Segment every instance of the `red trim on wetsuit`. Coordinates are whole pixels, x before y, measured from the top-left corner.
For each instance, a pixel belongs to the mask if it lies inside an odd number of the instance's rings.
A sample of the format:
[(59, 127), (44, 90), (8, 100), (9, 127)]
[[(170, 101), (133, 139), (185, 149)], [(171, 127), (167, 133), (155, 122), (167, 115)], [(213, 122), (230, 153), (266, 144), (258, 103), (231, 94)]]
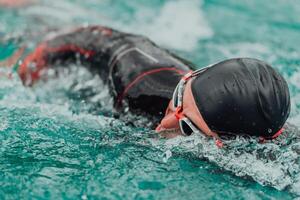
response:
[[(69, 44), (63, 45), (59, 47), (48, 47), (47, 43), (41, 43), (35, 50), (35, 51), (30, 54), (25, 58), (18, 71), (20, 77), (25, 85), (31, 85), (40, 78), (40, 73), (43, 68), (44, 70), (47, 65), (45, 58), (45, 55), (47, 55), (47, 53), (66, 52), (70, 51), (73, 52), (77, 52), (83, 55), (88, 57), (88, 58), (92, 56), (97, 52), (90, 50), (88, 50), (84, 49), (72, 44)], [(35, 68), (34, 69), (30, 69), (27, 67), (31, 64), (35, 64)]]
[(63, 45), (58, 47), (46, 47), (45, 51), (49, 53), (64, 52), (71, 51), (71, 52), (73, 51), (77, 53), (77, 52), (83, 55), (90, 57), (94, 55), (95, 53), (95, 51), (91, 50), (87, 50), (72, 44), (65, 44), (67, 45)]
[(167, 67), (163, 68), (160, 68), (152, 70), (150, 70), (139, 75), (130, 83), (127, 85), (122, 94), (118, 96), (117, 101), (117, 106), (119, 106), (127, 93), (128, 93), (129, 89), (133, 87), (135, 84), (146, 76), (157, 73), (163, 71), (174, 71), (178, 73), (179, 74), (184, 74), (185, 72), (185, 71), (177, 69), (173, 67)]
[[(19, 75), (24, 85), (32, 85), (33, 82), (39, 79), (39, 73), (42, 68), (42, 67), (46, 65), (46, 63), (43, 57), (44, 57), (44, 55), (45, 49), (47, 45), (44, 43), (42, 43), (36, 48), (34, 52), (30, 53), (23, 61), (20, 66), (18, 70)], [(30, 69), (28, 68), (31, 63), (34, 63), (35, 65), (35, 69)], [(34, 70), (36, 71), (31, 71)]]

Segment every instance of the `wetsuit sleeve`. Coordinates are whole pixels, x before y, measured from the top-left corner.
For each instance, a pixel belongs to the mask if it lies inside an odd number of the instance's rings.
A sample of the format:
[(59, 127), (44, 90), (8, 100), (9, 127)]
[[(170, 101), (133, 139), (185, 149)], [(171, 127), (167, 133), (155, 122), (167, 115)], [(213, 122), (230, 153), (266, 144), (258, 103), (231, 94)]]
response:
[(39, 79), (49, 66), (61, 65), (69, 63), (79, 63), (92, 68), (96, 68), (104, 64), (107, 64), (109, 58), (108, 51), (109, 47), (108, 46), (112, 39), (118, 35), (118, 32), (113, 33), (113, 30), (102, 26), (92, 26), (84, 28), (80, 28), (68, 33), (59, 35), (49, 40), (43, 42), (38, 45), (37, 48), (24, 59), (18, 71), (20, 77), (25, 85), (31, 85)]
[(67, 63), (79, 63), (89, 68), (93, 73), (98, 74), (103, 81), (109, 86), (116, 108), (125, 108), (125, 102), (132, 111), (135, 110), (144, 112), (161, 117), (171, 98), (174, 90), (181, 77), (191, 69), (185, 61), (179, 58), (168, 51), (160, 47), (146, 37), (138, 35), (123, 32), (100, 26), (88, 26), (90, 27), (80, 28), (71, 32), (58, 35), (39, 44), (35, 50), (25, 58), (18, 71), (22, 80), (25, 85), (31, 85), (42, 77), (49, 67), (60, 66), (66, 66)]

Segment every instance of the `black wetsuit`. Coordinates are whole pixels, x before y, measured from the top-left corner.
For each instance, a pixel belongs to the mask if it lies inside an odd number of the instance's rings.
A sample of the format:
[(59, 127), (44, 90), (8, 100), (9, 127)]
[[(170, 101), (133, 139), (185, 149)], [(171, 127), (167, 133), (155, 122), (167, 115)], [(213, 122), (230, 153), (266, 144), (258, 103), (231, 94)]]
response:
[[(99, 74), (102, 79), (108, 84), (114, 100), (116, 108), (122, 108), (125, 102), (129, 107), (130, 111), (135, 112), (144, 112), (157, 117), (159, 121), (163, 116), (177, 84), (183, 75), (192, 69), (192, 64), (178, 57), (166, 50), (161, 48), (144, 36), (130, 34), (121, 32), (100, 26), (88, 26), (90, 27), (81, 28), (69, 33), (60, 35), (50, 40), (43, 42), (36, 50), (35, 54), (42, 54), (43, 64), (49, 66), (71, 62), (75, 62), (78, 60), (83, 64)], [(40, 62), (38, 59), (33, 62)]]

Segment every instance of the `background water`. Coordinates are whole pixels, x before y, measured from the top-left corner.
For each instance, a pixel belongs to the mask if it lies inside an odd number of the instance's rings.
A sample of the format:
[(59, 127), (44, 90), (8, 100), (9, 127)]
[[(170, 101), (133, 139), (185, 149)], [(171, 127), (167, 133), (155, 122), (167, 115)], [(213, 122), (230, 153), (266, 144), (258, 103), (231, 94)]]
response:
[[(300, 123), (300, 14), (300, 5), (297, 0), (249, 1), (230, 0), (226, 1), (208, 0), (169, 0), (132, 0), (128, 1), (114, 0), (64, 0), (48, 1), (44, 0), (24, 8), (10, 9), (0, 8), (0, 58), (5, 59), (18, 47), (26, 45), (29, 52), (41, 38), (56, 29), (89, 24), (101, 24), (125, 31), (146, 35), (159, 44), (194, 62), (199, 67), (228, 58), (241, 56), (254, 57), (267, 61), (283, 74), (288, 81), (292, 98), (292, 113), (288, 121), (291, 125), (287, 132), (289, 136), (273, 143), (257, 144), (256, 139), (247, 139), (239, 138), (228, 142), (226, 149), (217, 149), (211, 140), (198, 136), (168, 140), (159, 139), (153, 131), (140, 128), (133, 128), (122, 121), (112, 117), (112, 103), (107, 90), (98, 77), (90, 74), (80, 66), (71, 72), (62, 72), (59, 78), (38, 84), (35, 88), (24, 88), (15, 73), (12, 79), (0, 75), (0, 199), (75, 199), (252, 199), (292, 199), (300, 196), (300, 142), (297, 129)], [(9, 73), (11, 69), (3, 68), (1, 74)], [(141, 115), (137, 120), (143, 121)]]

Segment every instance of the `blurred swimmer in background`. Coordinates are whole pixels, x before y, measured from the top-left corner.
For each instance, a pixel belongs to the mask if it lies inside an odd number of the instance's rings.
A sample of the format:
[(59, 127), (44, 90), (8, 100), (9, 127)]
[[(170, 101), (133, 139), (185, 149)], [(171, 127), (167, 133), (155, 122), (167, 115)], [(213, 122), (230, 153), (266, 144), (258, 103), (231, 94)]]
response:
[(21, 7), (32, 4), (33, 3), (35, 2), (32, 0), (0, 0), (0, 7), (12, 8), (16, 8)]

